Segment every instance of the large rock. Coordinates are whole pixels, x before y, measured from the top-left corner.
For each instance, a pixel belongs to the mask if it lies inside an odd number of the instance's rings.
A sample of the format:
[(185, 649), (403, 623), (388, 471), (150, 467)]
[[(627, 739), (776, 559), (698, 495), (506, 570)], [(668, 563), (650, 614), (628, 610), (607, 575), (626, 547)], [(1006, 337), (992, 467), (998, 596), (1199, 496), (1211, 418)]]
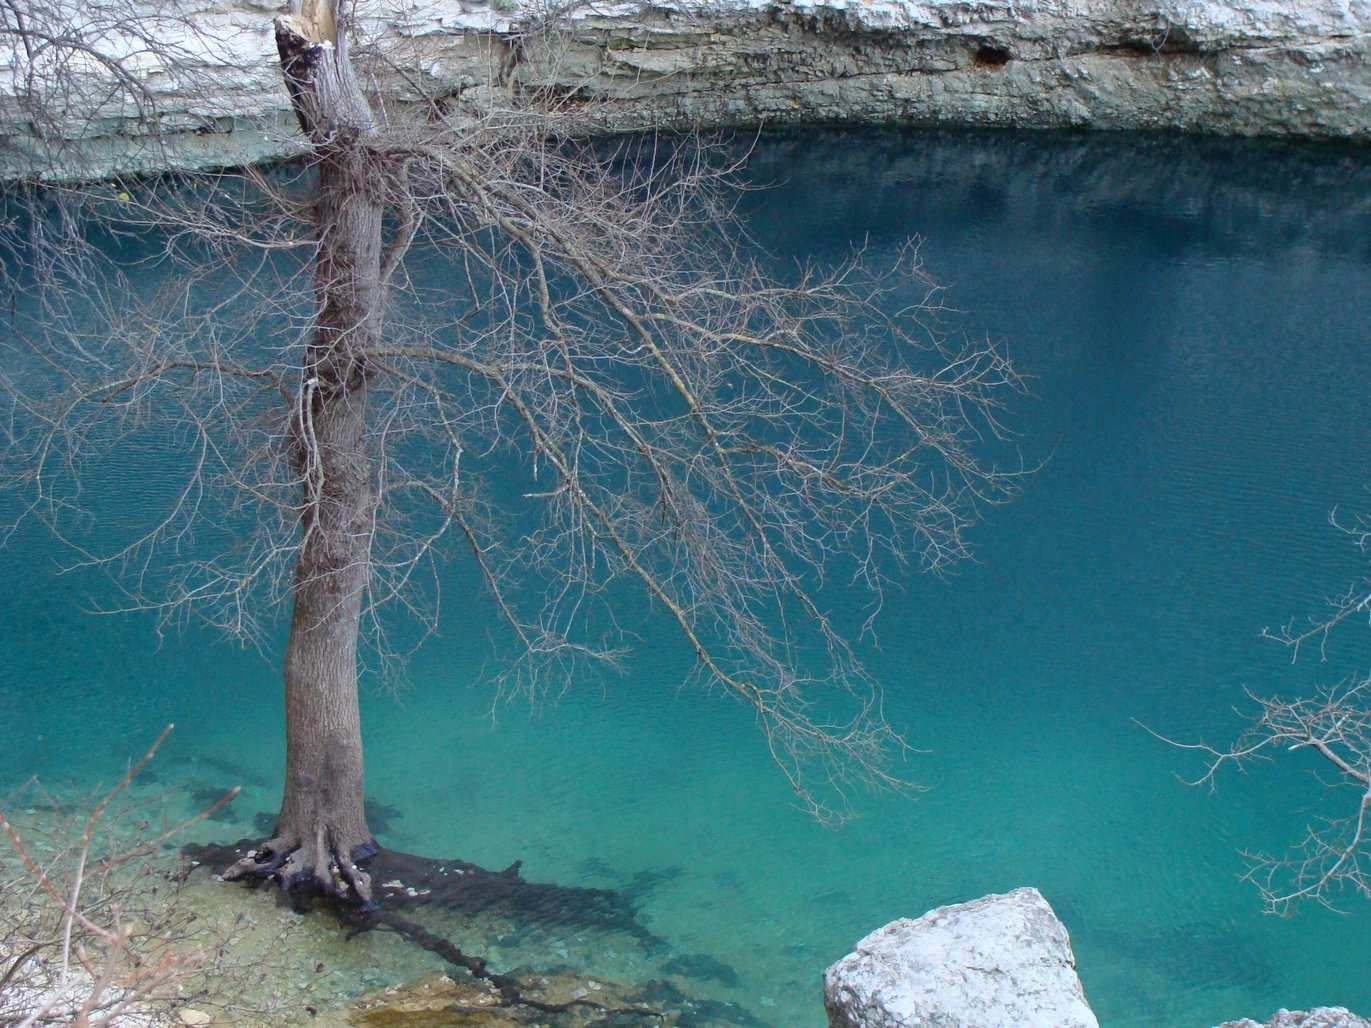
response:
[(1342, 1007), (1320, 1007), (1307, 1011), (1290, 1011), (1282, 1008), (1264, 1025), (1251, 1019), (1226, 1022), (1217, 1028), (1371, 1028), (1371, 1020), (1359, 1016)]
[(919, 918), (897, 920), (862, 939), (851, 954), (831, 966), (825, 974), (825, 1003), (832, 1028), (893, 1028), (916, 1025), (955, 1028), (1098, 1028), (1097, 1020), (1085, 1000), (1066, 929), (1037, 889), (1023, 887), (1010, 893), (939, 908)]
[[(358, 0), (358, 55), (375, 54), (365, 73), (400, 103), (424, 93), (438, 98), (478, 97), (500, 69), (602, 102), (593, 107), (603, 129), (811, 121), (1167, 129), (1207, 133), (1355, 138), (1371, 133), (1371, 0), (670, 0), (573, 4), (572, 23), (552, 41), (520, 30), (520, 3), (534, 11), (542, 0)], [(75, 30), (93, 50), (62, 62), (53, 47), (35, 76), (1, 12), (0, 67), (0, 176), (221, 165), (288, 156), (301, 146), (277, 67), (270, 20), (278, 5), (269, 0), (116, 0), (94, 6), (74, 0), (42, 0), (29, 19), (53, 10), (53, 35)], [(42, 72), (57, 68), (77, 76), (56, 86)]]

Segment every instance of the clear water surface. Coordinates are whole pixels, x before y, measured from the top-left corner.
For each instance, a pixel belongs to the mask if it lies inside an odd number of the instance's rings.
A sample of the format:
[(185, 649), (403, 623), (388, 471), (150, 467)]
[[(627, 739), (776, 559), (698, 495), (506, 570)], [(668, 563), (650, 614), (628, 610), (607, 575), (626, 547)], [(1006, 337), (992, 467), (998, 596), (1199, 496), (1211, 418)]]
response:
[[(1196, 766), (1140, 729), (1139, 721), (1180, 738), (1230, 738), (1242, 690), (1294, 692), (1368, 664), (1371, 632), (1349, 628), (1320, 665), (1258, 638), (1261, 628), (1313, 610), (1360, 572), (1361, 556), (1327, 524), (1331, 509), (1367, 510), (1371, 324), (1371, 159), (1360, 149), (1107, 136), (809, 132), (760, 140), (748, 174), (775, 187), (745, 200), (756, 239), (778, 257), (836, 258), (866, 240), (877, 258), (914, 233), (963, 330), (1005, 341), (1032, 387), (1012, 418), (1028, 458), (1046, 460), (1015, 503), (992, 511), (975, 533), (978, 558), (947, 581), (915, 579), (887, 604), (869, 662), (889, 691), (889, 715), (921, 749), (910, 769), (931, 790), (919, 799), (860, 797), (860, 819), (831, 831), (794, 808), (744, 709), (718, 698), (679, 691), (681, 651), (649, 628), (625, 675), (591, 683), (532, 713), (474, 686), (488, 657), (484, 614), (449, 602), (441, 632), (413, 660), (410, 691), (364, 698), (369, 793), (400, 812), (380, 837), (389, 846), (502, 866), (521, 858), (528, 878), (632, 889), (644, 920), (671, 948), (624, 958), (635, 974), (656, 975), (671, 958), (704, 953), (714, 960), (681, 963), (701, 992), (743, 1002), (760, 1018), (782, 1026), (822, 1025), (820, 972), (864, 933), (895, 917), (1025, 884), (1040, 887), (1070, 928), (1088, 997), (1105, 1025), (1199, 1025), (1291, 1007), (1341, 1003), (1371, 1013), (1371, 907), (1349, 898), (1346, 916), (1311, 907), (1286, 920), (1263, 915), (1239, 852), (1291, 843), (1322, 794), (1309, 766), (1293, 761), (1226, 778), (1213, 796), (1176, 780)], [(89, 617), (110, 588), (95, 575), (56, 572), (70, 559), (39, 532), (24, 529), (0, 553), (6, 587), (0, 594), (0, 795), (31, 774), (86, 784), (105, 778), (170, 720), (179, 725), (163, 759), (163, 774), (194, 789), (243, 782), (237, 823), (214, 826), (224, 838), (248, 833), (254, 812), (274, 810), (284, 758), (275, 659), (191, 629), (159, 641), (151, 616)], [(139, 516), (143, 484), (128, 482), (102, 515), (113, 526)]]

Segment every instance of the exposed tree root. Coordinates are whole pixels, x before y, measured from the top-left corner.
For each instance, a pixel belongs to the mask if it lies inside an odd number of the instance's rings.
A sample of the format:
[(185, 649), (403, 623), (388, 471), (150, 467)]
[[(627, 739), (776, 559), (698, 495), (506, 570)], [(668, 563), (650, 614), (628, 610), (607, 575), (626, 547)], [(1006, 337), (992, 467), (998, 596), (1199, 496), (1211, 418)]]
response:
[[(624, 894), (613, 890), (572, 887), (528, 881), (521, 876), (519, 861), (502, 871), (492, 871), (467, 861), (433, 859), (388, 849), (373, 849), (369, 854), (354, 850), (348, 863), (357, 876), (365, 876), (366, 894), (372, 905), (399, 912), (433, 908), (470, 915), (497, 913), (522, 922), (619, 932), (634, 938), (648, 954), (665, 951), (667, 944), (638, 921), (632, 901)], [(186, 855), (211, 867), (228, 866), (222, 877), (228, 881), (276, 879), (299, 906), (306, 906), (319, 895), (356, 906), (362, 893), (335, 872), (323, 880), (299, 877), (288, 839), (280, 838), (261, 844), (245, 839), (231, 846), (186, 846)], [(366, 872), (355, 865), (366, 862)], [(341, 869), (334, 855), (330, 862)]]
[(273, 879), (278, 882), (283, 893), (313, 892), (329, 896), (366, 912), (376, 909), (370, 875), (357, 865), (380, 852), (374, 841), (347, 847), (336, 846), (322, 828), (312, 840), (299, 835), (279, 835), (262, 844), (230, 864), (221, 874), (225, 881)]

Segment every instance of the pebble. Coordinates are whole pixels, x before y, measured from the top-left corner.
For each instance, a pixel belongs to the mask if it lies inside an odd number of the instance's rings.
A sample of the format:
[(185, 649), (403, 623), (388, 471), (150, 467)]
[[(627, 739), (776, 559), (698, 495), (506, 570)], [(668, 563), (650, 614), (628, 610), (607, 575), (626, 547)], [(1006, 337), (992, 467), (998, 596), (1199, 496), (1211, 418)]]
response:
[(177, 1013), (181, 1024), (193, 1028), (199, 1028), (199, 1026), (207, 1026), (213, 1024), (213, 1019), (210, 1014), (191, 1008), (187, 1007), (182, 1009)]

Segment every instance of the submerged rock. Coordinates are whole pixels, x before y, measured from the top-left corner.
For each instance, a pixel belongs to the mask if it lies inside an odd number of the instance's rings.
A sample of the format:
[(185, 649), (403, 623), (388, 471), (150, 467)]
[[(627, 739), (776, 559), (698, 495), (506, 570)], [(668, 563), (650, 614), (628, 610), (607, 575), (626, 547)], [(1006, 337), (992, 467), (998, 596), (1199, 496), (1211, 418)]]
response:
[(484, 982), (472, 981), (459, 983), (447, 975), (439, 973), (368, 995), (357, 1001), (346, 1022), (361, 1028), (435, 1028), (439, 1026), (463, 1024), (485, 1028), (504, 1028), (525, 1023), (508, 1011), (500, 1009), (500, 996)]
[(1248, 1018), (1224, 1023), (1217, 1028), (1371, 1028), (1371, 1020), (1357, 1015), (1342, 1007), (1320, 1007), (1305, 1011), (1280, 1010), (1263, 1024)]
[(584, 976), (564, 967), (546, 972), (517, 971), (527, 1003), (509, 1003), (490, 984), (460, 975), (433, 974), (361, 998), (342, 1014), (342, 1021), (324, 1015), (318, 1023), (323, 1028), (410, 1028), (512, 1028), (525, 1025), (559, 1028), (668, 1028), (690, 1025), (727, 1026), (731, 1028), (767, 1028), (765, 1023), (737, 1004), (706, 1000), (689, 995), (664, 979), (639, 985)]
[(1098, 1028), (1097, 1020), (1085, 1000), (1066, 929), (1037, 889), (1021, 888), (1009, 893), (938, 908), (917, 919), (900, 919), (861, 939), (854, 951), (825, 972), (825, 1001), (831, 1028), (892, 1028), (917, 1025), (942, 1025), (963, 1028)]
[(668, 974), (678, 975), (699, 980), (714, 980), (731, 987), (738, 987), (739, 978), (735, 968), (706, 954), (687, 954), (672, 958), (662, 965), (662, 970)]

